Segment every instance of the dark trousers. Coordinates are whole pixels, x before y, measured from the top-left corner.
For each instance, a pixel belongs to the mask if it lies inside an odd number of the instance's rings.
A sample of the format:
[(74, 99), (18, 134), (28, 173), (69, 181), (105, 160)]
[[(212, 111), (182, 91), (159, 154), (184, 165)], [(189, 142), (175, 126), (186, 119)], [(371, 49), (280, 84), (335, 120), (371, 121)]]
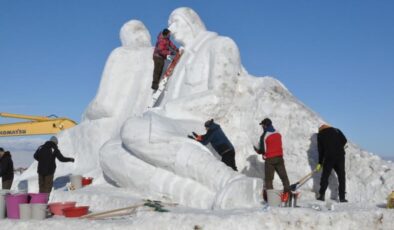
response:
[(39, 192), (42, 193), (50, 193), (52, 189), (53, 185), (53, 180), (54, 176), (53, 174), (51, 175), (45, 175), (47, 176), (40, 175), (38, 176), (39, 182)]
[(230, 150), (226, 152), (222, 155), (222, 162), (226, 164), (226, 165), (230, 167), (235, 171), (237, 171), (237, 169), (235, 161), (235, 150), (233, 149), (231, 150)]
[(265, 160), (265, 188), (268, 189), (273, 189), (273, 182), (275, 171), (277, 172), (282, 182), (284, 189), (285, 193), (286, 192), (290, 191), (290, 185), (285, 166), (284, 162), (283, 157), (272, 157), (274, 158), (269, 158)]
[(326, 160), (323, 164), (323, 170), (320, 183), (320, 187), (319, 194), (323, 196), (324, 196), (327, 188), (328, 187), (329, 177), (331, 173), (331, 172), (333, 168), (336, 173), (338, 178), (339, 187), (338, 188), (339, 192), (339, 196), (340, 200), (345, 198), (346, 188), (346, 184), (345, 163), (345, 157), (343, 156), (339, 158), (334, 160)]
[(160, 78), (162, 74), (165, 61), (165, 59), (161, 57), (155, 56), (153, 56), (154, 64), (153, 78), (152, 85), (152, 89), (157, 90), (159, 86)]
[(10, 180), (2, 180), (2, 189), (7, 189), (8, 191), (11, 187), (13, 182), (13, 179), (8, 179)]

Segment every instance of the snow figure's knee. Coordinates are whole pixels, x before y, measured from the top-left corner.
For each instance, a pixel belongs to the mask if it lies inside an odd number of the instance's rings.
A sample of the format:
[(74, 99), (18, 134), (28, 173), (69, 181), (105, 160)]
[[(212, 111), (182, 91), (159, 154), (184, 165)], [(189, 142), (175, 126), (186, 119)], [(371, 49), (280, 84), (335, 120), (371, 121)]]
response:
[(263, 188), (263, 183), (262, 179), (247, 177), (246, 176), (235, 180), (231, 182), (219, 191), (216, 196), (214, 207), (214, 209), (228, 209), (244, 207), (250, 208), (251, 207), (256, 207), (260, 206), (261, 198), (260, 194)]
[(150, 137), (150, 121), (146, 119), (137, 117), (133, 117), (126, 121), (121, 131), (121, 136), (123, 143), (127, 146), (135, 144), (144, 143), (148, 142)]

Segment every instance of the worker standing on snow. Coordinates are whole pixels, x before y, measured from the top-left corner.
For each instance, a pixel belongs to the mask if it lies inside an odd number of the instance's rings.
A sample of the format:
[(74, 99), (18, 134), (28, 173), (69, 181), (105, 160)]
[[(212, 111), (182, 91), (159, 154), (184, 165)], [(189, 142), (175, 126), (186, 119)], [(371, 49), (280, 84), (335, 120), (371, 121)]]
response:
[(258, 148), (254, 146), (254, 150), (259, 154), (262, 154), (263, 158), (265, 161), (265, 189), (273, 189), (273, 182), (275, 171), (277, 172), (282, 182), (284, 189), (283, 188), (284, 193), (290, 192), (290, 187), (289, 180), (287, 174), (283, 157), (282, 141), (281, 134), (274, 129), (272, 122), (269, 118), (265, 118), (260, 124), (264, 131), (260, 138), (259, 144)]
[(215, 150), (222, 158), (222, 162), (233, 169), (235, 171), (237, 171), (235, 160), (235, 151), (233, 146), (229, 140), (224, 133), (220, 126), (221, 125), (216, 124), (213, 119), (209, 119), (211, 120), (206, 121), (204, 125), (207, 131), (206, 135), (199, 135), (193, 132), (194, 137), (189, 135), (189, 137), (194, 139), (198, 141), (204, 145), (206, 145), (210, 143)]
[(39, 193), (50, 193), (52, 189), (53, 185), (54, 174), (56, 169), (56, 158), (62, 162), (74, 162), (74, 158), (69, 158), (63, 156), (58, 148), (57, 143), (58, 145), (58, 139), (54, 136), (52, 136), (49, 141), (45, 142), (45, 144), (39, 147), (36, 151), (34, 155), (34, 159), (38, 161), (38, 166), (37, 170), (39, 182)]
[(165, 29), (159, 33), (155, 47), (153, 55), (154, 64), (153, 79), (151, 88), (154, 90), (157, 90), (159, 86), (160, 78), (162, 74), (166, 58), (167, 59), (171, 61), (172, 60), (172, 56), (176, 54), (177, 51), (178, 53), (178, 48), (174, 45), (170, 39), (171, 32), (167, 28)]
[(327, 188), (328, 184), (328, 180), (331, 173), (332, 169), (334, 169), (337, 175), (339, 184), (339, 196), (340, 202), (349, 202), (345, 199), (346, 189), (345, 160), (345, 150), (344, 148), (347, 142), (347, 140), (343, 133), (339, 129), (328, 126), (329, 125), (324, 124), (319, 127), (318, 137), (317, 135), (319, 158), (319, 163), (315, 169), (320, 170), (323, 165), (323, 171), (321, 176), (320, 187), (319, 193), (317, 199), (323, 201), (325, 200), (325, 192)]
[(0, 175), (2, 178), (2, 189), (10, 189), (12, 185), (14, 177), (14, 172), (13, 159), (12, 161), (11, 155), (9, 151), (4, 151), (4, 149), (2, 148), (0, 148)]

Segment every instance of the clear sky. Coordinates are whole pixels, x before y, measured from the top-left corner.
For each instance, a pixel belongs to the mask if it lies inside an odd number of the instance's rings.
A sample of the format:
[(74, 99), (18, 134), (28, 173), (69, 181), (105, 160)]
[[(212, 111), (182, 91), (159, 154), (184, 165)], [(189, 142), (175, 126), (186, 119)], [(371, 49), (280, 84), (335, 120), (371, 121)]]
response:
[[(112, 50), (120, 45), (119, 30), (124, 23), (131, 19), (141, 20), (150, 31), (153, 43), (158, 32), (167, 26), (168, 16), (176, 7), (185, 6), (193, 8), (200, 16), (208, 29), (230, 37), (239, 45), (243, 66), (254, 76), (272, 76), (280, 80), (301, 101), (333, 125), (342, 129), (349, 139), (368, 151), (384, 156), (394, 156), (392, 142), (394, 137), (394, 1), (387, 0), (371, 1), (317, 1), (303, 0), (273, 1), (185, 0), (159, 0), (155, 1), (107, 0), (0, 0), (0, 75), (1, 85), (0, 112), (42, 115), (56, 114), (79, 121), (84, 109), (95, 95), (107, 57)], [(10, 120), (0, 118), (0, 124)]]

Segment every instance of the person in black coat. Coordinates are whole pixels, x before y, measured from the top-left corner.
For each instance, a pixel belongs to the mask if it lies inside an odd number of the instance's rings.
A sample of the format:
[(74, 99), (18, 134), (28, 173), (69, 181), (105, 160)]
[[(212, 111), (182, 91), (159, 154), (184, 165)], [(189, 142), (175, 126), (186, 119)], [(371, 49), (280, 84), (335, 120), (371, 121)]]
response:
[(53, 136), (52, 138), (43, 145), (38, 148), (34, 155), (34, 159), (38, 161), (37, 171), (39, 179), (39, 193), (50, 193), (52, 189), (53, 183), (54, 174), (56, 169), (56, 159), (62, 162), (74, 162), (74, 158), (64, 157), (61, 153), (57, 146), (58, 142), (57, 138)]
[(325, 200), (325, 193), (328, 186), (328, 180), (333, 168), (336, 173), (338, 178), (339, 186), (339, 196), (340, 202), (348, 202), (345, 198), (346, 190), (345, 158), (345, 147), (347, 140), (343, 133), (338, 129), (327, 125), (323, 125), (319, 127), (319, 132), (317, 137), (319, 157), (319, 163), (317, 169), (323, 167), (323, 171), (321, 176), (320, 187), (319, 193), (317, 199), (323, 201)]
[(9, 189), (11, 188), (14, 176), (14, 170), (13, 161), (11, 155), (9, 151), (4, 151), (4, 149), (2, 148), (0, 148), (0, 175), (2, 178), (2, 189)]
[(194, 139), (198, 141), (204, 145), (211, 144), (214, 149), (222, 158), (222, 162), (233, 169), (235, 171), (237, 171), (235, 160), (235, 150), (233, 146), (229, 140), (224, 133), (220, 126), (221, 125), (216, 124), (213, 119), (207, 121), (204, 125), (207, 131), (207, 133), (203, 135), (199, 135), (193, 132), (194, 137), (189, 135), (189, 137)]

